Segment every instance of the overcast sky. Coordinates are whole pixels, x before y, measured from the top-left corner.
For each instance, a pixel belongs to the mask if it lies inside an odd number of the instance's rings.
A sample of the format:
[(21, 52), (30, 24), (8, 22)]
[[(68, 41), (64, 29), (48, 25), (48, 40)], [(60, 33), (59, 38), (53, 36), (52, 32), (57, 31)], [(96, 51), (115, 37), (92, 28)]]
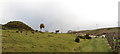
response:
[(45, 23), (45, 29), (43, 30), (54, 31), (55, 29), (59, 29), (63, 32), (65, 32), (69, 30), (83, 30), (92, 29), (101, 28), (110, 27), (114, 27), (118, 26), (117, 21), (118, 23), (118, 1), (120, 0), (0, 0), (0, 24), (4, 24), (10, 21), (15, 21), (13, 20), (21, 21), (32, 27), (34, 29), (39, 29), (39, 24), (43, 23), (44, 25)]

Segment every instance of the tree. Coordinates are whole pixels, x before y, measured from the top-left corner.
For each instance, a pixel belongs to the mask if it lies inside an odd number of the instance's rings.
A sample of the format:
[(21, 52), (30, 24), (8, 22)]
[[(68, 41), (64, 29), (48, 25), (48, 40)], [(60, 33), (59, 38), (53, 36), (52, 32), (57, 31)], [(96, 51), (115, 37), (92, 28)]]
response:
[(42, 30), (42, 28), (45, 28), (44, 24), (40, 24), (40, 30)]

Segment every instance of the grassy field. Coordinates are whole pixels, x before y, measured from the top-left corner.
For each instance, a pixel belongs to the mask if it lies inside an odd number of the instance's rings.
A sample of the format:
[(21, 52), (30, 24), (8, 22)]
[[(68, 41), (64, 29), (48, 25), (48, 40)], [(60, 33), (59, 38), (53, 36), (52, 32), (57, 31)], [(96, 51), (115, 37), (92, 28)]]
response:
[(37, 32), (33, 34), (32, 33), (27, 31), (23, 31), (23, 33), (16, 33), (16, 30), (2, 30), (2, 49), (3, 47), (2, 51), (5, 52), (112, 52), (111, 48), (110, 48), (108, 44), (107, 46), (107, 40), (104, 38), (93, 38), (89, 40), (85, 39), (80, 39), (80, 43), (74, 42), (74, 41), (76, 37), (74, 34), (64, 34), (66, 33), (59, 34), (45, 33), (41, 33)]

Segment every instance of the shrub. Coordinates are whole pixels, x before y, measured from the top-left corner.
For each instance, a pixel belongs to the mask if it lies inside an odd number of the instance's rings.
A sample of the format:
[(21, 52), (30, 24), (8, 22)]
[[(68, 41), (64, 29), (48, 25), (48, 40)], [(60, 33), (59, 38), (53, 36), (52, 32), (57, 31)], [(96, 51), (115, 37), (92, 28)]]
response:
[(42, 33), (42, 31), (38, 31), (41, 33)]
[(91, 39), (91, 37), (87, 37), (86, 39)]
[(78, 42), (79, 44), (80, 40), (78, 36), (75, 40), (75, 42)]
[(16, 31), (16, 33), (19, 33), (19, 31)]
[(35, 30), (35, 32), (38, 32), (38, 30)]
[(30, 32), (33, 34), (34, 34), (34, 31)]
[(51, 32), (52, 35), (54, 32)]
[(91, 37), (89, 37), (89, 34), (86, 34), (85, 37), (87, 39), (91, 39)]

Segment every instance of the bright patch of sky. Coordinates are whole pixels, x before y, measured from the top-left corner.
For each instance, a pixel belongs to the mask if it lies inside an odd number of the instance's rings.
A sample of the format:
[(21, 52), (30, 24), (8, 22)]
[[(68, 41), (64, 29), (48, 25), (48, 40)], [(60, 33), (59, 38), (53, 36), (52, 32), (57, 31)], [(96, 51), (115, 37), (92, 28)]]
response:
[(21, 21), (32, 27), (34, 29), (39, 29), (39, 24), (43, 23), (44, 25), (45, 23), (45, 29), (43, 30), (54, 31), (57, 29), (58, 29), (62, 32), (67, 32), (69, 30), (81, 30), (94, 29), (98, 28), (113, 27), (117, 27), (118, 25), (118, 1), (120, 0), (1, 0), (0, 5), (0, 23), (3, 24), (8, 23), (6, 22), (17, 20), (17, 21)]

